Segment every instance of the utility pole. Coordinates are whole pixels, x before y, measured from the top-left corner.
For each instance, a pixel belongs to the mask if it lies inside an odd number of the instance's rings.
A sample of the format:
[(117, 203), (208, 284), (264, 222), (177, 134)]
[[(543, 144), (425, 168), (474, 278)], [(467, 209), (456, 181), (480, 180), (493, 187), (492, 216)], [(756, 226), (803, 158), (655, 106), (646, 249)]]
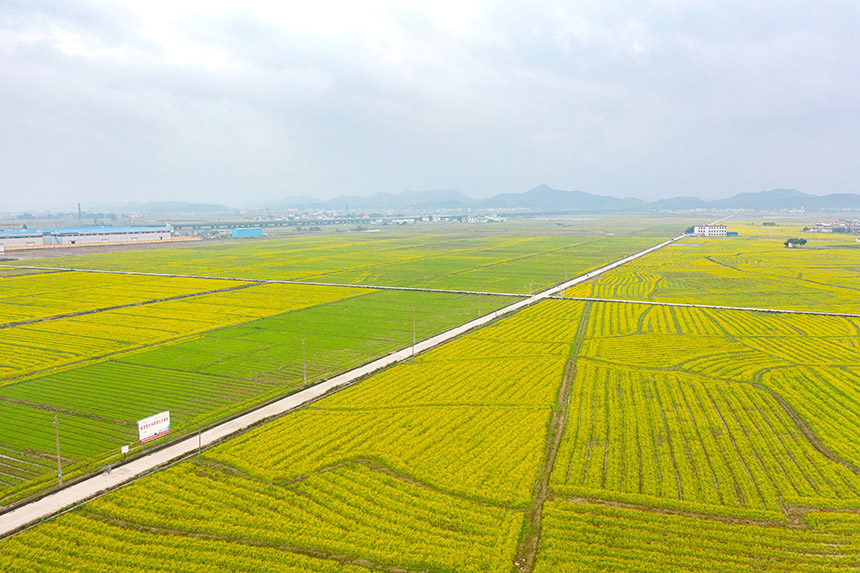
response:
[(61, 462), (59, 442), (58, 423), (57, 415), (56, 412), (54, 416), (55, 432), (56, 443), (57, 457), (57, 462), (58, 474), (59, 486), (62, 486), (62, 475)]
[(303, 379), (304, 385), (307, 385), (306, 364), (305, 340), (303, 336), (302, 340), (302, 344), (303, 364)]
[(198, 427), (198, 452), (197, 456), (199, 460), (200, 457), (201, 451), (202, 442), (201, 444), (201, 430), (199, 426)]
[(415, 312), (415, 308), (413, 305), (412, 309), (413, 319), (413, 335), (412, 358), (412, 362), (414, 362), (415, 351), (416, 339)]
[(478, 294), (478, 316), (481, 316), (481, 291), (479, 291)]

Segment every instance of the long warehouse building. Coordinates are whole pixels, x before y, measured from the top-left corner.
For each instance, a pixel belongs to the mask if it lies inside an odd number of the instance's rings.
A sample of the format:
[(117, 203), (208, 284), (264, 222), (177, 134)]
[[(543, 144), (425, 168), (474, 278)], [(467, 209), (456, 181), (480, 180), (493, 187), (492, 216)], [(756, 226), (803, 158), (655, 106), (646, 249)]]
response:
[(116, 227), (94, 227), (39, 229), (0, 230), (0, 246), (10, 249), (21, 248), (36, 248), (44, 246), (82, 245), (133, 242), (167, 240), (172, 237), (173, 230), (171, 226), (159, 227), (140, 227), (118, 226)]

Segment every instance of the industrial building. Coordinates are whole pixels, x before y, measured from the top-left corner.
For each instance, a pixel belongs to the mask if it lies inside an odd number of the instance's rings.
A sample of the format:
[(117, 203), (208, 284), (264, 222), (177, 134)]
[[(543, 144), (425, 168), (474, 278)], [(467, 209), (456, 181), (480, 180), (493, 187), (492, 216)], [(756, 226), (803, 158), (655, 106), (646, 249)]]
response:
[(136, 242), (150, 242), (171, 239), (173, 231), (171, 226), (164, 227), (95, 227), (38, 229), (0, 230), (0, 244), (7, 249), (36, 248), (47, 246), (65, 246)]
[(694, 227), (694, 235), (708, 237), (727, 237), (727, 227), (724, 225), (703, 225)]
[(236, 228), (232, 229), (231, 236), (233, 238), (241, 238), (264, 237), (261, 226), (256, 228)]

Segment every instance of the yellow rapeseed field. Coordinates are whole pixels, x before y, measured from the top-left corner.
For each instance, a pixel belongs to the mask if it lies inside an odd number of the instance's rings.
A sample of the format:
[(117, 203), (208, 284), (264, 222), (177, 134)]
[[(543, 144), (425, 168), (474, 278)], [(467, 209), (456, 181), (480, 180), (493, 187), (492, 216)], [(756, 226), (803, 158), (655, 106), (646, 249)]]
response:
[(65, 366), (82, 364), (123, 352), (176, 340), (215, 329), (367, 293), (368, 289), (355, 289), (336, 287), (315, 287), (274, 283), (254, 285), (248, 288), (70, 317), (0, 329), (0, 385), (24, 376), (52, 371)]

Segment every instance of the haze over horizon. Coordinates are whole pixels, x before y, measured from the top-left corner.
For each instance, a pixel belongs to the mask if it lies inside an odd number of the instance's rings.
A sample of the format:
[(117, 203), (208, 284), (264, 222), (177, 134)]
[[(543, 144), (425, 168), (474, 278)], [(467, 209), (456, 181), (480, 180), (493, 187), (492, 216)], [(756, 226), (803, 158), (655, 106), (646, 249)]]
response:
[(112, 2), (4, 2), (0, 10), (0, 211), (42, 205), (180, 200), (241, 206), (301, 195), (323, 198), (430, 189), (456, 189), (474, 198), (524, 191), (544, 182), (553, 188), (649, 200), (684, 195), (713, 199), (783, 186), (816, 195), (859, 192), (860, 106), (860, 4), (752, 3), (733, 1), (707, 5), (673, 2), (497, 3), (475, 1), (265, 4), (265, 2)]

